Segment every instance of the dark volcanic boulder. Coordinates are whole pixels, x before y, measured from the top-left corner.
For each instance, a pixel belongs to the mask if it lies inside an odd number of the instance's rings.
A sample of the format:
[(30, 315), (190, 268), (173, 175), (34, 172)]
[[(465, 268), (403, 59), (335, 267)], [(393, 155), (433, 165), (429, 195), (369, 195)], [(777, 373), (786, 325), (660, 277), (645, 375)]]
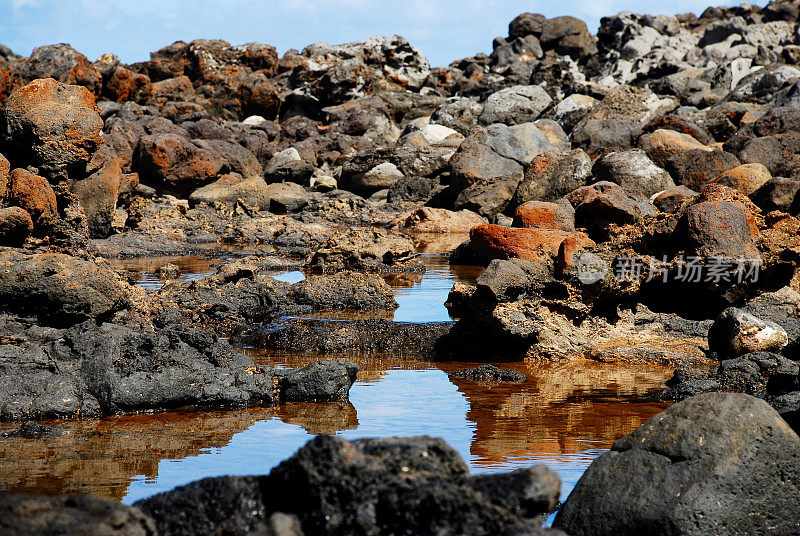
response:
[(701, 395), (672, 406), (614, 444), (611, 450), (593, 462), (559, 511), (554, 525), (574, 536), (664, 534), (703, 535), (711, 534), (788, 535), (797, 534), (800, 528), (796, 505), (800, 503), (800, 438), (767, 403), (747, 395), (714, 393)]
[(351, 387), (355, 380), (359, 369), (358, 364), (340, 361), (318, 361), (301, 368), (279, 374), (279, 386), (281, 399), (288, 402), (329, 402), (337, 400), (347, 399)]
[(464, 379), (481, 382), (521, 382), (527, 379), (523, 373), (515, 370), (507, 370), (501, 369), (494, 365), (488, 364), (484, 364), (472, 369), (468, 369), (458, 370), (448, 374), (451, 378)]
[(126, 306), (129, 300), (130, 286), (109, 269), (95, 263), (56, 253), (31, 254), (16, 250), (8, 249), (0, 252), (0, 308), (11, 313), (35, 316), (45, 324), (58, 326), (69, 325), (89, 319), (105, 319)]
[(90, 159), (92, 154), (103, 141), (101, 133), (103, 125), (94, 97), (85, 87), (64, 84), (49, 78), (36, 80), (14, 91), (5, 103), (5, 127), (2, 133), (7, 144), (16, 149), (18, 155), (41, 170), (53, 173), (63, 173), (73, 170), (80, 171)]
[(253, 534), (278, 512), (296, 517), (304, 534), (413, 534), (508, 535), (535, 532), (542, 518), (557, 502), (561, 480), (543, 465), (497, 475), (471, 476), (458, 453), (441, 440), (427, 437), (346, 440), (338, 437), (322, 435), (312, 440), (264, 477), (227, 477), (202, 480), (138, 502), (136, 506), (153, 518), (161, 536), (195, 535), (200, 533)]
[(702, 149), (693, 149), (676, 154), (666, 161), (666, 169), (672, 176), (676, 184), (681, 184), (698, 191), (709, 182), (723, 173), (742, 164), (733, 154), (718, 150), (708, 151)]
[(121, 504), (117, 501), (86, 495), (37, 496), (5, 493), (0, 493), (0, 532), (7, 536), (76, 536), (80, 535), (125, 536), (155, 536), (157, 532), (152, 520), (146, 516), (137, 508)]
[(95, 95), (99, 95), (101, 88), (101, 74), (89, 60), (82, 54), (73, 49), (70, 45), (62, 43), (60, 44), (48, 45), (35, 48), (28, 59), (20, 64), (19, 73), (25, 83), (29, 83), (36, 79), (52, 78), (65, 84), (84, 86)]

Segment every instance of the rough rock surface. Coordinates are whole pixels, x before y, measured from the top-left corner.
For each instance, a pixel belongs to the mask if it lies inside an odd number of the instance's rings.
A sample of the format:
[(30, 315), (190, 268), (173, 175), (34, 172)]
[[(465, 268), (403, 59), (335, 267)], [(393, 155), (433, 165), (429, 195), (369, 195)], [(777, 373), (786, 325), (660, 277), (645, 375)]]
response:
[(556, 505), (560, 488), (560, 478), (542, 465), (497, 475), (471, 476), (457, 452), (441, 440), (427, 437), (347, 440), (325, 435), (313, 439), (291, 457), (263, 477), (223, 477), (202, 480), (138, 502), (136, 506), (154, 520), (160, 534), (177, 536), (208, 532), (223, 532), (229, 534), (248, 534), (258, 530), (277, 512), (296, 517), (304, 534), (399, 533), (431, 534), (446, 531), (467, 535), (519, 533), (526, 530), (535, 531), (541, 523), (541, 517)]
[[(615, 443), (610, 451), (593, 462), (560, 509), (554, 524), (571, 534), (633, 534), (645, 531), (665, 532), (676, 531), (682, 534), (790, 534), (800, 529), (800, 522), (791, 506), (800, 500), (799, 475), (800, 440), (778, 414), (763, 401), (741, 394), (707, 394), (694, 397), (669, 408)], [(598, 495), (598, 488), (607, 491)]]

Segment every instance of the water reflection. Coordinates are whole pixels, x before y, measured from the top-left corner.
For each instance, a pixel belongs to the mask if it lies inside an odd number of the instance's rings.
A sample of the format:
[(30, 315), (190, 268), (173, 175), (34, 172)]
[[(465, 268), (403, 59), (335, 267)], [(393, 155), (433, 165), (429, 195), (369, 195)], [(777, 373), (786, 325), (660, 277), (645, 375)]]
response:
[[(502, 471), (543, 462), (560, 472), (568, 493), (590, 461), (618, 437), (628, 433), (665, 406), (639, 398), (668, 377), (668, 371), (635, 366), (617, 367), (612, 371), (587, 361), (556, 365), (514, 364), (531, 378), (522, 384), (480, 384), (464, 380), (451, 381), (446, 372), (474, 364), (460, 363), (434, 364), (411, 360), (353, 357), (362, 367), (348, 403), (316, 404), (292, 404), (274, 408), (126, 416), (84, 422), (64, 421), (50, 423), (63, 429), (62, 437), (47, 439), (0, 438), (0, 454), (4, 462), (0, 482), (1, 490), (47, 493), (88, 493), (130, 502), (208, 476), (266, 473), (317, 433), (336, 433), (346, 438), (427, 435), (440, 436), (460, 452), (474, 472)], [(258, 355), (259, 360), (282, 366), (301, 367), (309, 358), (300, 356)]]

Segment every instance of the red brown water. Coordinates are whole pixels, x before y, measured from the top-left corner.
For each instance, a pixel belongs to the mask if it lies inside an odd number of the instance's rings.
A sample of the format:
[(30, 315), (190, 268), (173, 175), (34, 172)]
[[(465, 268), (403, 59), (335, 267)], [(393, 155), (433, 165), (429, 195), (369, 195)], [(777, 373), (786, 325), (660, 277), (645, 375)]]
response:
[[(49, 439), (0, 438), (0, 456), (3, 460), (0, 490), (37, 493), (86, 493), (131, 502), (207, 476), (264, 474), (318, 433), (334, 433), (349, 439), (361, 437), (428, 435), (441, 437), (459, 451), (474, 472), (495, 472), (543, 462), (559, 473), (564, 481), (563, 496), (568, 493), (590, 462), (618, 439), (667, 406), (647, 399), (671, 374), (671, 369), (653, 366), (602, 363), (580, 360), (558, 363), (523, 362), (499, 365), (521, 371), (530, 379), (520, 384), (488, 384), (450, 378), (446, 373), (480, 363), (431, 363), (409, 357), (336, 355), (362, 366), (348, 402), (325, 404), (288, 404), (275, 408), (236, 409), (221, 411), (180, 411), (156, 414), (112, 417), (96, 420), (47, 422), (60, 428), (63, 435)], [(454, 280), (472, 281), (478, 272), (473, 269), (452, 270), (441, 255), (422, 256), (429, 268), (423, 277), (389, 280), (401, 305), (393, 318), (405, 321), (431, 321), (448, 319), (443, 303)], [(211, 273), (220, 260), (191, 257), (123, 261), (117, 265), (139, 273), (139, 283), (154, 288), (159, 285), (151, 273), (168, 261), (181, 267), (185, 279)], [(283, 354), (245, 349), (257, 361), (279, 367), (299, 367), (321, 356)], [(0, 431), (10, 431), (18, 426), (4, 422)], [(303, 277), (298, 273), (281, 276), (289, 281)]]

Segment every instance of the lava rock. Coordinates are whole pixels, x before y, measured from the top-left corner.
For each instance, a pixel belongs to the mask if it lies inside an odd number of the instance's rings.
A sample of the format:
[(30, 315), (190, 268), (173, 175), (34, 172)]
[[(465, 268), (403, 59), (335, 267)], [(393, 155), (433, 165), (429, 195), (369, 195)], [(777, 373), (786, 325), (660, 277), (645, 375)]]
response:
[(665, 167), (677, 184), (684, 185), (695, 190), (699, 190), (706, 184), (723, 173), (742, 164), (733, 154), (718, 150), (709, 151), (702, 149), (695, 149), (676, 154), (668, 159)]
[(0, 493), (0, 531), (9, 536), (25, 536), (34, 534), (45, 536), (91, 534), (110, 536), (154, 536), (158, 533), (152, 520), (135, 507), (124, 505), (117, 501), (86, 495), (71, 495), (39, 496), (5, 493)]
[(778, 532), (787, 535), (797, 531), (800, 525), (792, 505), (800, 501), (800, 465), (796, 462), (800, 454), (800, 439), (767, 403), (747, 395), (712, 393), (697, 396), (675, 405), (649, 420), (637, 430), (615, 442), (610, 451), (593, 461), (559, 511), (553, 525), (575, 535), (635, 534), (650, 531), (667, 533), (674, 530), (686, 535), (714, 533), (767, 534)]
[(490, 125), (496, 123), (511, 125), (532, 122), (538, 118), (541, 114), (552, 102), (551, 98), (540, 86), (516, 86), (503, 89), (489, 96), (478, 120), (481, 125)]
[(527, 380), (526, 376), (522, 373), (518, 371), (501, 369), (492, 364), (484, 364), (472, 369), (468, 369), (458, 370), (448, 374), (451, 378), (464, 379), (480, 382), (522, 382)]
[(279, 387), (281, 399), (287, 402), (329, 402), (348, 398), (349, 391), (356, 378), (359, 367), (354, 363), (339, 361), (318, 361), (301, 368), (284, 373), (279, 372)]
[(104, 142), (101, 133), (103, 125), (93, 94), (83, 87), (64, 84), (49, 78), (35, 80), (29, 84), (15, 90), (6, 101), (4, 109), (6, 142), (38, 169), (62, 176), (68, 172), (81, 173), (95, 150)]
[(525, 168), (523, 180), (519, 183), (512, 204), (518, 206), (530, 201), (553, 201), (588, 183), (591, 177), (592, 169), (592, 163), (590, 158), (581, 148), (565, 153), (551, 151), (545, 152), (533, 158)]
[(641, 149), (631, 149), (626, 151), (608, 153), (597, 160), (593, 169), (596, 180), (614, 182), (629, 191), (639, 193), (649, 197), (657, 193), (675, 186), (671, 176), (663, 169), (654, 164)]

